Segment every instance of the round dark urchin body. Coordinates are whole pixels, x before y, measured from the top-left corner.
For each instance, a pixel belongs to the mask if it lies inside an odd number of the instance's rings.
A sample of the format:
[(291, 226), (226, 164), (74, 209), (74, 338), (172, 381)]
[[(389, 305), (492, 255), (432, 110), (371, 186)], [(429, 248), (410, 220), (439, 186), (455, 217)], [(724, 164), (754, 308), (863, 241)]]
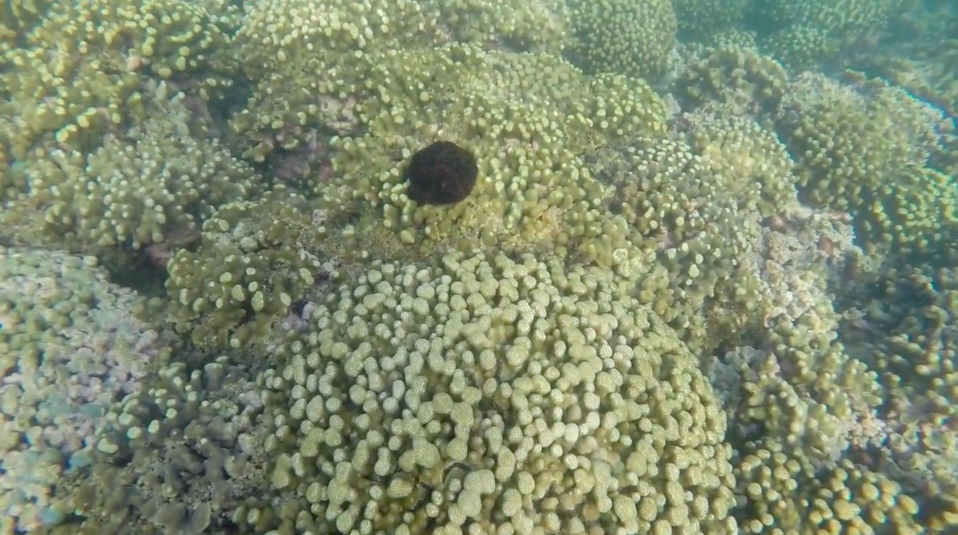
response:
[(477, 162), (473, 154), (468, 150), (448, 141), (438, 141), (419, 151), (413, 155), (406, 171), (405, 176), (409, 183), (408, 197), (419, 204), (447, 205), (460, 202), (468, 196), (475, 185), (478, 174)]

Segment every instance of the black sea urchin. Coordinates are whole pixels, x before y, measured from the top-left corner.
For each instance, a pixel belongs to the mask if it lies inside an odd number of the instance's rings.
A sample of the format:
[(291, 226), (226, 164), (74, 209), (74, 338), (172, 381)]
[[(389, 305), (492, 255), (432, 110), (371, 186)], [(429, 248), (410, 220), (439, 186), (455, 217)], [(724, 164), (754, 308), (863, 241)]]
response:
[(448, 141), (438, 141), (419, 151), (413, 155), (406, 171), (405, 176), (409, 183), (408, 197), (419, 204), (448, 205), (458, 203), (467, 197), (475, 185), (478, 173), (477, 163), (473, 154), (468, 150)]

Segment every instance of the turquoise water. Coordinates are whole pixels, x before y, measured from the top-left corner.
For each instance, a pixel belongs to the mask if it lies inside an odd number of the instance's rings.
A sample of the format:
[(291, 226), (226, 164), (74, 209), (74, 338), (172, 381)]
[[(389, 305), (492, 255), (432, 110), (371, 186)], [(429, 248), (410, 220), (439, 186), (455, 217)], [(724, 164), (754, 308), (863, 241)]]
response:
[(958, 137), (958, 21), (953, 3), (909, 0), (262, 0), (10, 0), (0, 10), (0, 534), (497, 534), (958, 534), (958, 255)]

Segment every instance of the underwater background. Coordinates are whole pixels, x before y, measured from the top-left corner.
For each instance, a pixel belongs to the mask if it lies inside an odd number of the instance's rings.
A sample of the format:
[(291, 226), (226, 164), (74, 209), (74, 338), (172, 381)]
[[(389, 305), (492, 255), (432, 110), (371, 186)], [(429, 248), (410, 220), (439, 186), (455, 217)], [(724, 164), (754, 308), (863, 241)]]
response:
[(103, 535), (627, 535), (640, 534), (897, 535), (958, 533), (958, 139), (958, 5), (941, 0), (7, 0), (0, 9), (0, 534)]

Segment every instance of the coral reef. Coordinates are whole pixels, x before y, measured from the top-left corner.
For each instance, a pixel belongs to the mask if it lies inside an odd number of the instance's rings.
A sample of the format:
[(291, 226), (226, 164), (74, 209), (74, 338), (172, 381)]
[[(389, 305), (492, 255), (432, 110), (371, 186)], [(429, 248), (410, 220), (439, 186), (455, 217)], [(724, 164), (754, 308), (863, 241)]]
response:
[(951, 535), (958, 531), (958, 361), (956, 355), (958, 209), (955, 65), (957, 16), (938, 3), (907, 0), (364, 0), (136, 0), (12, 1), (0, 8), (0, 535), (323, 534), (360, 535), (838, 534)]

